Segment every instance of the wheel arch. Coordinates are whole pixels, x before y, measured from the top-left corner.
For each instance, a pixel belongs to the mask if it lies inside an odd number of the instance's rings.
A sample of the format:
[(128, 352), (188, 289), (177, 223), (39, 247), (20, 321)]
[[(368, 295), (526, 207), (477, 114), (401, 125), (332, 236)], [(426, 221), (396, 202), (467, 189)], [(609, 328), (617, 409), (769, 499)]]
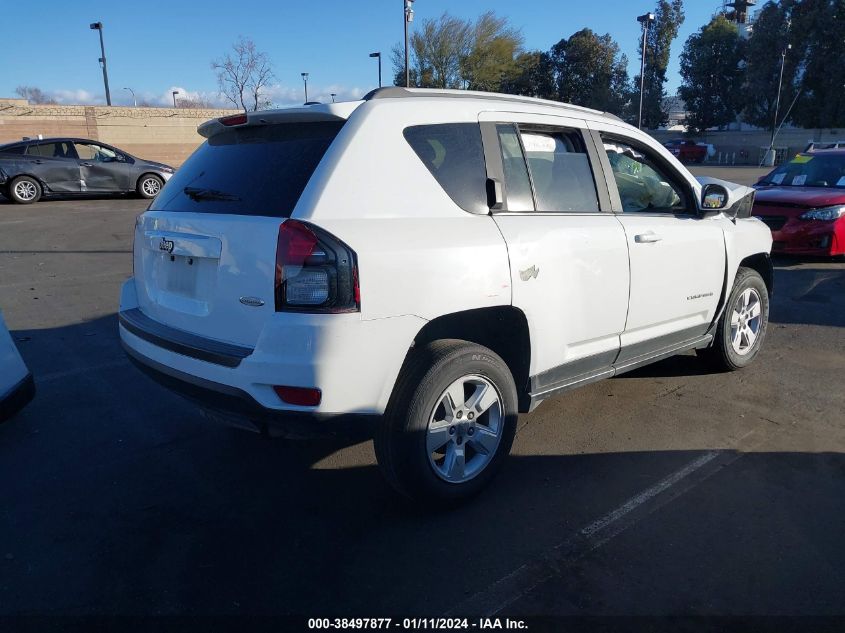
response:
[(531, 354), (530, 332), (526, 316), (519, 308), (508, 305), (475, 309), (442, 315), (426, 323), (414, 338), (414, 346), (421, 345), (440, 339), (458, 339), (481, 345), (492, 350), (504, 360), (512, 374), (517, 389), (519, 412), (527, 412), (529, 407), (529, 373)]
[(774, 270), (769, 253), (758, 253), (746, 257), (739, 262), (739, 268), (743, 267), (752, 269), (758, 272), (764, 280), (769, 297), (773, 296), (774, 286)]

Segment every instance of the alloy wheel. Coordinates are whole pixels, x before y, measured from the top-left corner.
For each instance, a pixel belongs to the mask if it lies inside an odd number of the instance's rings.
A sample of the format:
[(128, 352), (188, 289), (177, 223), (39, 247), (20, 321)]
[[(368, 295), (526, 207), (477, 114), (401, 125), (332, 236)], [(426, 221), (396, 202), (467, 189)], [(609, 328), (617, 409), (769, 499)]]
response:
[(496, 454), (504, 429), (504, 411), (501, 395), (493, 383), (479, 375), (467, 375), (456, 380), (446, 388), (437, 401), (429, 420), (426, 437), (426, 447), (430, 464), (438, 477), (450, 483), (463, 483), (472, 479), (482, 472)]
[(15, 184), (15, 194), (20, 200), (27, 201), (33, 200), (37, 194), (37, 189), (34, 183), (24, 180)]
[(762, 326), (762, 305), (760, 296), (755, 288), (746, 288), (739, 296), (736, 301), (731, 315), (731, 344), (734, 351), (740, 355), (746, 355), (751, 351), (760, 334)]

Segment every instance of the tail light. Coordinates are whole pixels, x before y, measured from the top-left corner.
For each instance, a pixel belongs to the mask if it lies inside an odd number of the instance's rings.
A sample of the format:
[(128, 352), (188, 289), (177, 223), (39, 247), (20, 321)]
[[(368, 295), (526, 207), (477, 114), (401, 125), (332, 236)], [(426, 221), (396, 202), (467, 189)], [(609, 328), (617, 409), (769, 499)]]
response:
[(231, 115), (220, 118), (218, 120), (222, 125), (229, 126), (242, 125), (247, 123), (247, 113), (238, 113), (240, 114)]
[(327, 232), (313, 225), (301, 221), (288, 219), (279, 227), (276, 258), (275, 285), (275, 311), (289, 311), (327, 313), (355, 312), (360, 311), (360, 296), (356, 255), (348, 246)]

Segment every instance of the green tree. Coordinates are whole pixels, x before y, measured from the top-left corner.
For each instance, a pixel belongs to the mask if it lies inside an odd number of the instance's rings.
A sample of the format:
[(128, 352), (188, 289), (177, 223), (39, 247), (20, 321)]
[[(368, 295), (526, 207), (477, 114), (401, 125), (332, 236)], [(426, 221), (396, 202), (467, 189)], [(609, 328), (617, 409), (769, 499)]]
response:
[(620, 114), (629, 100), (629, 80), (627, 72), (627, 57), (621, 53), (618, 44), (607, 34), (599, 36), (589, 29), (583, 29), (574, 34), (568, 39), (563, 39), (553, 46), (549, 53), (554, 79), (554, 96), (557, 100)]
[(499, 90), (504, 93), (551, 99), (555, 97), (553, 69), (550, 57), (547, 53), (538, 51), (521, 52), (514, 60), (514, 65), (509, 74), (504, 77)]
[[(410, 52), (409, 77), (411, 86), (438, 88), (456, 88), (497, 91), (508, 78), (520, 72), (515, 58), (521, 53), (523, 38), (518, 30), (510, 26), (506, 18), (497, 17), (493, 12), (484, 13), (474, 22), (455, 17), (444, 12), (438, 19), (425, 19), (411, 36), (409, 43)], [(396, 44), (393, 49), (392, 60), (396, 85), (404, 85), (404, 48)]]
[(737, 27), (723, 15), (717, 15), (697, 33), (689, 37), (680, 58), (680, 69), (682, 80), (678, 93), (685, 103), (689, 113), (688, 122), (690, 130), (701, 133), (712, 127), (719, 127), (735, 121), (741, 106), (739, 98), (744, 77), (742, 60), (744, 56), (745, 43)]
[(520, 51), (523, 43), (523, 38), (519, 30), (509, 26), (507, 18), (498, 17), (491, 11), (481, 15), (470, 30), (470, 40), (469, 51), (461, 61), (461, 75), (466, 88), (473, 90), (498, 91), (506, 77), (512, 76), (516, 68), (515, 57)]
[[(667, 120), (667, 114), (662, 105), (666, 96), (665, 89), (667, 67), (670, 59), (671, 45), (684, 21), (683, 0), (659, 0), (655, 12), (656, 22), (649, 27), (646, 45), (643, 100), (643, 127), (653, 129), (665, 124)], [(640, 78), (638, 74), (635, 79), (635, 86), (639, 88)], [(642, 56), (642, 38), (639, 39), (638, 48)], [(638, 102), (631, 107), (638, 107)], [(631, 118), (637, 118), (635, 113)]]
[(791, 20), (792, 50), (787, 54), (801, 60), (799, 85), (801, 93), (796, 103), (794, 121), (805, 128), (833, 128), (845, 126), (845, 34), (845, 0), (804, 0), (795, 4), (790, 15)]
[[(746, 45), (745, 83), (741, 92), (742, 117), (746, 122), (759, 127), (770, 128), (773, 123), (781, 69), (782, 53), (789, 44), (788, 26), (792, 3), (786, 2), (779, 3), (767, 2), (761, 9), (753, 28), (753, 33)], [(798, 49), (788, 50), (785, 59), (781, 103), (786, 103), (786, 108), (781, 110), (778, 119), (783, 119), (789, 104), (795, 96), (795, 79), (802, 52)]]

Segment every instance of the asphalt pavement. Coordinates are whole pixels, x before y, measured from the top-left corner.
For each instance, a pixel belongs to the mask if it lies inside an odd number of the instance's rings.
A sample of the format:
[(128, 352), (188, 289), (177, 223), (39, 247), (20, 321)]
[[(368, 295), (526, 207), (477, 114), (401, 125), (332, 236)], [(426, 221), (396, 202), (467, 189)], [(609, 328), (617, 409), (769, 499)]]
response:
[[(45, 202), (26, 207), (0, 202), (0, 307), (37, 382), (37, 399), (20, 415), (0, 428), (0, 616), (222, 615), (395, 616), (423, 615), (696, 616), (845, 616), (845, 389), (845, 263), (825, 260), (777, 260), (770, 331), (754, 366), (734, 374), (708, 373), (693, 355), (685, 355), (548, 400), (532, 414), (522, 416), (512, 457), (492, 487), (463, 508), (426, 514), (395, 498), (377, 472), (371, 442), (276, 441), (209, 423), (189, 404), (155, 384), (128, 363), (118, 343), (116, 313), (120, 284), (130, 275), (133, 220), (147, 202), (120, 198)], [(759, 174), (746, 168), (713, 168), (720, 177), (753, 182)]]

